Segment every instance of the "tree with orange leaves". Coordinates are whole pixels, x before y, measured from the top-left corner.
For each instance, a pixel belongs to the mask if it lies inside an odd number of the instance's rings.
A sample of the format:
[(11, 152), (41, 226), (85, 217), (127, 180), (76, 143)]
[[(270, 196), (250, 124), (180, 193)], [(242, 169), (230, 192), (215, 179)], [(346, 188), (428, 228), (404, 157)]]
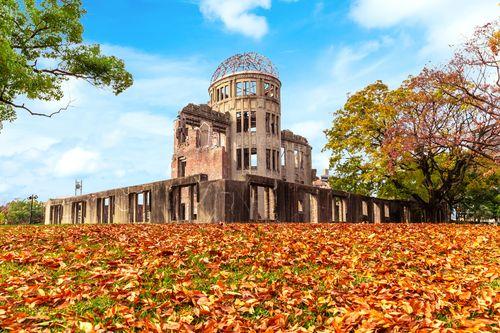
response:
[(421, 206), (426, 221), (444, 221), (449, 219), (451, 210), (464, 199), (470, 173), (481, 175), (491, 169), (498, 170), (498, 151), (500, 146), (499, 103), (500, 64), (498, 59), (499, 47), (499, 22), (495, 22), (476, 29), (473, 37), (462, 46), (447, 65), (439, 68), (424, 68), (419, 75), (407, 79), (399, 88), (392, 90), (379, 81), (350, 96), (342, 109), (337, 112), (331, 129), (326, 131), (328, 142), (325, 148), (333, 153), (329, 163), (335, 172), (331, 180), (333, 188), (392, 198), (413, 199)]

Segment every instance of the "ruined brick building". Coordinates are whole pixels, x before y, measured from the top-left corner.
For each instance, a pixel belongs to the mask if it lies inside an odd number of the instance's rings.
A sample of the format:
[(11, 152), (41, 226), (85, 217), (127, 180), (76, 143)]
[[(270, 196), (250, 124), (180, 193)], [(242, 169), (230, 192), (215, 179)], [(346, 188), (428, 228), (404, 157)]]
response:
[(46, 224), (168, 222), (181, 221), (214, 222), (224, 221), (343, 222), (398, 222), (411, 220), (411, 207), (408, 202), (377, 199), (334, 190), (313, 182), (315, 174), (311, 164), (311, 148), (306, 138), (281, 128), (281, 84), (276, 68), (267, 58), (255, 53), (247, 53), (233, 56), (224, 61), (214, 73), (208, 90), (210, 98), (208, 103), (199, 105), (189, 104), (180, 111), (174, 125), (174, 152), (171, 165), (172, 179), (73, 197), (48, 200), (46, 207)]

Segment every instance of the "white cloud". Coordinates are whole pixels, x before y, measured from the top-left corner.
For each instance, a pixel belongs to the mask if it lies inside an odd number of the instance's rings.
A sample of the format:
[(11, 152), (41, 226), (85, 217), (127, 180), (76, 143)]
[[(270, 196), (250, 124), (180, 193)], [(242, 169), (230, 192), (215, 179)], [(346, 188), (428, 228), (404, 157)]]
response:
[(58, 142), (56, 139), (43, 135), (37, 135), (25, 136), (25, 134), (15, 128), (0, 135), (0, 156), (1, 157), (10, 157), (19, 154), (29, 154), (35, 157), (40, 153), (45, 151)]
[(498, 18), (498, 0), (424, 0), (412, 1), (390, 0), (355, 0), (351, 6), (350, 15), (355, 22), (367, 28), (387, 28), (399, 25), (404, 26), (422, 26), (425, 31), (425, 44), (421, 50), (423, 55), (436, 53), (446, 54), (450, 52), (450, 45), (457, 45), (465, 39), (470, 36), (475, 26), (481, 25)]
[(61, 176), (79, 176), (89, 174), (95, 172), (99, 167), (100, 162), (100, 158), (99, 153), (77, 147), (63, 153), (59, 160), (57, 162), (54, 169), (57, 174)]
[(239, 33), (258, 40), (268, 33), (268, 24), (266, 18), (252, 13), (252, 11), (259, 8), (270, 9), (271, 5), (271, 0), (201, 0), (199, 6), (200, 6), (200, 10), (205, 17), (211, 20), (221, 20), (228, 31)]
[(333, 65), (331, 69), (333, 75), (339, 78), (352, 77), (353, 70), (352, 65), (357, 64), (380, 49), (382, 45), (381, 41), (377, 40), (373, 40), (361, 44), (356, 46), (345, 46), (337, 50), (337, 48), (331, 48), (330, 51), (335, 53)]
[(198, 103), (206, 102), (211, 68), (202, 57), (169, 58), (119, 46), (103, 45), (104, 52), (124, 59), (127, 68), (134, 76), (134, 86), (116, 97), (110, 91), (98, 89), (82, 81), (69, 81), (65, 87), (66, 96), (63, 101), (47, 103), (35, 101), (24, 101), (36, 111), (50, 112), (64, 105), (70, 97), (73, 101), (71, 109), (49, 119), (30, 116), (23, 112), (18, 112), (18, 119), (12, 123), (6, 123), (0, 135), (0, 179), (2, 186), (0, 193), (0, 204), (35, 192), (43, 201), (47, 198), (72, 195), (74, 186), (74, 178), (82, 178), (84, 182), (84, 193), (92, 192), (169, 178), (173, 143), (171, 139), (173, 121), (179, 110), (189, 102)]

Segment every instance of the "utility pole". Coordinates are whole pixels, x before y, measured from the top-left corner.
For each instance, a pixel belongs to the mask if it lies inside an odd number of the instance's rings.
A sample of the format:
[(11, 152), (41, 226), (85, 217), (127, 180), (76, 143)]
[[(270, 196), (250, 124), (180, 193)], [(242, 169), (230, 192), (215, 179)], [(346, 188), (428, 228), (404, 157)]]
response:
[(30, 215), (29, 224), (32, 224), (33, 214), (33, 207), (34, 199), (35, 201), (38, 197), (37, 195), (33, 194), (29, 196), (28, 199), (31, 200), (30, 209)]

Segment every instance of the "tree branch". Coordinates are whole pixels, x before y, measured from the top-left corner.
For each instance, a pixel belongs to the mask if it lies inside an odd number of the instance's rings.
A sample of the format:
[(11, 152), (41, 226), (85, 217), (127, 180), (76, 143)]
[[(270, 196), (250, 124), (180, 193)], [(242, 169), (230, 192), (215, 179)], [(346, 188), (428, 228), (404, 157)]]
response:
[(12, 102), (2, 99), (0, 99), (0, 102), (11, 106), (15, 108), (22, 109), (34, 116), (38, 116), (51, 118), (53, 116), (67, 110), (67, 109), (71, 107), (71, 102), (72, 104), (73, 100), (70, 100), (66, 106), (61, 108), (58, 110), (49, 114), (35, 112), (30, 109), (23, 104), (16, 104)]

